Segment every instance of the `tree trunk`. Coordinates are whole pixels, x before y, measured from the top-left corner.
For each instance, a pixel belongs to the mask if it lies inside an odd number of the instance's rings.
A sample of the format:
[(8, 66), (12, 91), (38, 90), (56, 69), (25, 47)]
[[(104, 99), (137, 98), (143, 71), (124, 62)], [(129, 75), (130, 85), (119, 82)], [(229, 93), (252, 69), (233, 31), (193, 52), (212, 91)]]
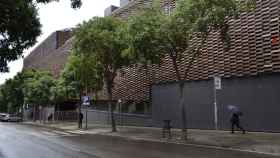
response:
[(184, 96), (184, 84), (185, 86), (184, 79), (181, 77), (179, 69), (177, 62), (177, 56), (172, 56), (174, 55), (170, 54), (170, 58), (172, 59), (173, 67), (175, 71), (177, 79), (179, 82), (179, 87), (180, 95), (179, 100), (180, 98), (179, 107), (181, 108), (182, 126), (182, 138), (185, 140), (187, 140), (187, 123), (186, 112)]
[(114, 111), (115, 107), (112, 102), (112, 89), (108, 84), (107, 90), (108, 88), (107, 92), (108, 90), (108, 99), (109, 107), (110, 111), (111, 119), (112, 132), (117, 132), (116, 125), (115, 117), (114, 115)]
[(33, 105), (33, 119), (32, 117), (34, 123), (36, 120), (36, 106)]
[(42, 113), (42, 111), (39, 105), (39, 122), (42, 123), (42, 116), (41, 118), (42, 114), (41, 111)]
[(24, 106), (23, 105), (19, 108), (21, 108), (21, 118), (23, 122), (24, 119)]
[(80, 120), (81, 118), (80, 117), (81, 111), (82, 97), (82, 91), (80, 91), (79, 96), (79, 101), (78, 105), (79, 103), (78, 107), (79, 105), (78, 110), (78, 116), (77, 114), (78, 118), (77, 121), (78, 119), (78, 129), (80, 129), (81, 125), (80, 124), (82, 120)]
[(186, 112), (184, 96), (184, 81), (179, 81), (180, 97), (180, 104), (182, 116), (182, 138), (185, 140), (187, 140), (188, 137), (187, 132), (187, 123)]

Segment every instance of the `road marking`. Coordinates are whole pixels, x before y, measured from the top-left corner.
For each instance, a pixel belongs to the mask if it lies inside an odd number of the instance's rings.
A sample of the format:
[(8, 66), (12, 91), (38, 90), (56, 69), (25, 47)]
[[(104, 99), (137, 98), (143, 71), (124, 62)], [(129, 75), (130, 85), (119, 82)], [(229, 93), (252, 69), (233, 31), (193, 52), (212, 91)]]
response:
[(79, 130), (75, 130), (73, 131), (68, 131), (69, 133), (78, 134), (87, 134), (87, 132)]
[(60, 135), (68, 136), (73, 135), (67, 132), (59, 131), (54, 130), (51, 132), (53, 132)]
[(54, 136), (58, 136), (58, 134), (52, 132), (46, 131), (42, 131), (43, 134), (49, 136), (53, 137)]

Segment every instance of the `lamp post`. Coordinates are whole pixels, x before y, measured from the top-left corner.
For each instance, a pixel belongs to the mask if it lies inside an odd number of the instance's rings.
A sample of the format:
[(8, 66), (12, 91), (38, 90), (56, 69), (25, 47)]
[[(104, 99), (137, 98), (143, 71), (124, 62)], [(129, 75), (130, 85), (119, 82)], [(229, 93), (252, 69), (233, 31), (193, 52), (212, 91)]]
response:
[(120, 99), (118, 99), (119, 109), (120, 121), (120, 125), (124, 125), (121, 123), (123, 123), (122, 116), (122, 100)]
[(218, 113), (217, 98), (217, 90), (221, 90), (222, 88), (221, 81), (221, 77), (215, 76), (214, 77), (214, 87), (213, 85), (214, 89), (213, 87), (214, 91), (214, 119), (215, 129), (218, 130)]

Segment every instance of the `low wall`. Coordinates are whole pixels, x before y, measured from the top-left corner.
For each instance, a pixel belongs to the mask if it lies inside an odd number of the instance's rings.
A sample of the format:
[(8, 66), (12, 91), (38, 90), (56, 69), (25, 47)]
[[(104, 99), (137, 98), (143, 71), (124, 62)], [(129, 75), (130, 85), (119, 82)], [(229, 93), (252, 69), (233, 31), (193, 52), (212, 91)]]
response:
[[(134, 114), (124, 113), (120, 113), (114, 112), (115, 116), (117, 125), (134, 126), (143, 126), (148, 127), (152, 126), (152, 120), (151, 116), (147, 115)], [(110, 115), (110, 113), (106, 111), (92, 110), (81, 109), (84, 117), (83, 122), (87, 121), (86, 120), (86, 114), (87, 116), (88, 123), (108, 124), (111, 124)]]

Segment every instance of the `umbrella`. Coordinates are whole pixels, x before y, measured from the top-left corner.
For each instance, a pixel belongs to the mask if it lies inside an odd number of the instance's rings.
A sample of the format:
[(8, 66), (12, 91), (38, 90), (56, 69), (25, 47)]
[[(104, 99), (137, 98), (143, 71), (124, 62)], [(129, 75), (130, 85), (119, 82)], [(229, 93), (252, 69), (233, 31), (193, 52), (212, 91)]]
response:
[(237, 106), (233, 105), (228, 105), (227, 107), (229, 111), (235, 113), (240, 112), (239, 108)]
[(238, 115), (242, 116), (244, 114), (240, 111), (239, 107), (238, 107), (234, 105), (228, 105), (227, 107), (229, 111)]

